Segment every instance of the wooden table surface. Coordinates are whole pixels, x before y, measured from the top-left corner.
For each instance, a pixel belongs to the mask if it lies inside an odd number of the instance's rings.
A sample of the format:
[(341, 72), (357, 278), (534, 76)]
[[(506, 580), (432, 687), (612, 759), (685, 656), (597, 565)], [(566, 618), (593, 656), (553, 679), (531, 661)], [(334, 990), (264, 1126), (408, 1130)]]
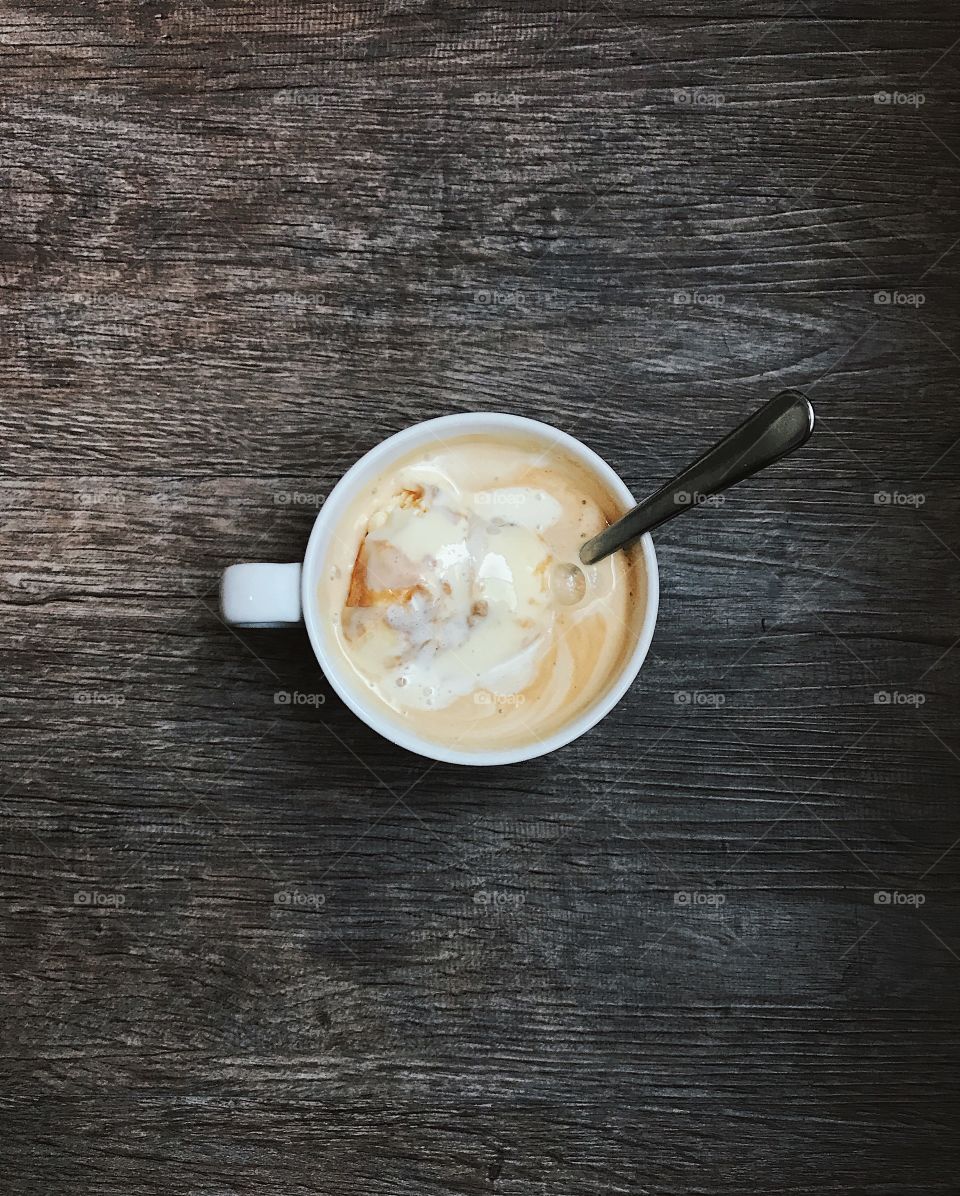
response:
[[(960, 904), (957, 352), (960, 13), (948, 1), (775, 0), (495, 4), (13, 0), (0, 6), (0, 304), (3, 725), (0, 1152), (4, 1192), (20, 1194), (360, 1194), (956, 1193)], [(599, 729), (555, 756), (500, 770), (431, 765), (380, 740), (332, 696), (300, 631), (234, 633), (217, 618), (218, 573), (234, 559), (297, 560), (322, 497), (363, 450), (418, 419), (470, 409), (513, 411), (550, 421), (598, 449), (638, 493), (651, 489), (784, 386), (802, 387), (818, 408), (819, 430), (802, 454), (657, 534), (663, 597), (655, 643), (637, 685)]]

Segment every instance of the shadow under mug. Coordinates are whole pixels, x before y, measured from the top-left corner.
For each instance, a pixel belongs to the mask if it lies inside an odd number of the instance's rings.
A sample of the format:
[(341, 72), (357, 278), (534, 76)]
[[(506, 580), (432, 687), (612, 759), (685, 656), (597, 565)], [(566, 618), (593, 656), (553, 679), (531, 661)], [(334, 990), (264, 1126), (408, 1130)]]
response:
[(464, 750), (416, 734), (388, 718), (373, 701), (365, 702), (357, 686), (348, 682), (343, 665), (329, 640), (332, 630), (316, 596), (328, 550), (348, 507), (364, 487), (418, 448), (454, 437), (511, 433), (547, 441), (585, 466), (626, 511), (637, 505), (633, 495), (612, 468), (592, 450), (573, 437), (543, 422), (504, 413), (464, 413), (428, 420), (405, 429), (377, 445), (353, 465), (333, 489), (316, 518), (302, 563), (237, 563), (224, 570), (221, 586), (221, 612), (225, 623), (246, 628), (284, 628), (304, 623), (315, 655), (328, 681), (346, 705), (375, 731), (401, 747), (434, 760), (470, 766), (504, 765), (531, 759), (562, 748), (595, 726), (619, 701), (638, 675), (652, 640), (659, 602), (658, 566), (651, 537), (646, 533), (634, 548), (641, 553), (646, 576), (645, 606), (636, 641), (616, 677), (585, 710), (551, 735), (512, 747)]

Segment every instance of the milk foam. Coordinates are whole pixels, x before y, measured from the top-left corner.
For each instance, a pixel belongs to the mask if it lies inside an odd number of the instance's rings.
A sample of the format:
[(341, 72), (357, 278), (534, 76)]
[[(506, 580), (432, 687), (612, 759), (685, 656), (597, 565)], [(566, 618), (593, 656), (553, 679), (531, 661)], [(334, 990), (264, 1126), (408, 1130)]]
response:
[(357, 559), (343, 627), (359, 667), (395, 689), (395, 703), (403, 708), (438, 709), (478, 690), (515, 694), (528, 686), (549, 643), (557, 612), (549, 584), (554, 555), (541, 535), (561, 518), (562, 507), (545, 489), (515, 486), (471, 491), (455, 487), (449, 481), (439, 484), (400, 478), (403, 488), (382, 508), (373, 512)]

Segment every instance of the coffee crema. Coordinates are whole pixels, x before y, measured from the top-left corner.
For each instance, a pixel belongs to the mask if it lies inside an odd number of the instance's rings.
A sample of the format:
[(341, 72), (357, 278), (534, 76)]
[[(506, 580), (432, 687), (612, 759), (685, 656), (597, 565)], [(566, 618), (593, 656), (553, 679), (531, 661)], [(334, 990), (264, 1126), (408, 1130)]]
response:
[(320, 576), (317, 597), (329, 646), (337, 654), (362, 703), (376, 702), (388, 718), (428, 741), (468, 750), (505, 748), (549, 738), (593, 704), (617, 678), (636, 644), (643, 615), (646, 582), (640, 549), (616, 553), (594, 566), (579, 566), (579, 546), (623, 514), (617, 501), (588, 467), (546, 438), (505, 433), (464, 436), (422, 447), (387, 467), (371, 488), (355, 499), (339, 523)]

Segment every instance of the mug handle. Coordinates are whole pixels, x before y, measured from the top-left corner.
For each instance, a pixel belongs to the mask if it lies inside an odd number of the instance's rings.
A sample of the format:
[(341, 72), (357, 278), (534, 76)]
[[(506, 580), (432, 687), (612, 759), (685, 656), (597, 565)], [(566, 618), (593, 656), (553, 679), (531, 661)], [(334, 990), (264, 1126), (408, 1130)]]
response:
[(221, 579), (220, 596), (221, 615), (224, 622), (233, 626), (251, 628), (281, 628), (299, 625), (302, 621), (300, 589), (302, 565), (298, 562), (292, 563), (238, 563), (225, 568)]

